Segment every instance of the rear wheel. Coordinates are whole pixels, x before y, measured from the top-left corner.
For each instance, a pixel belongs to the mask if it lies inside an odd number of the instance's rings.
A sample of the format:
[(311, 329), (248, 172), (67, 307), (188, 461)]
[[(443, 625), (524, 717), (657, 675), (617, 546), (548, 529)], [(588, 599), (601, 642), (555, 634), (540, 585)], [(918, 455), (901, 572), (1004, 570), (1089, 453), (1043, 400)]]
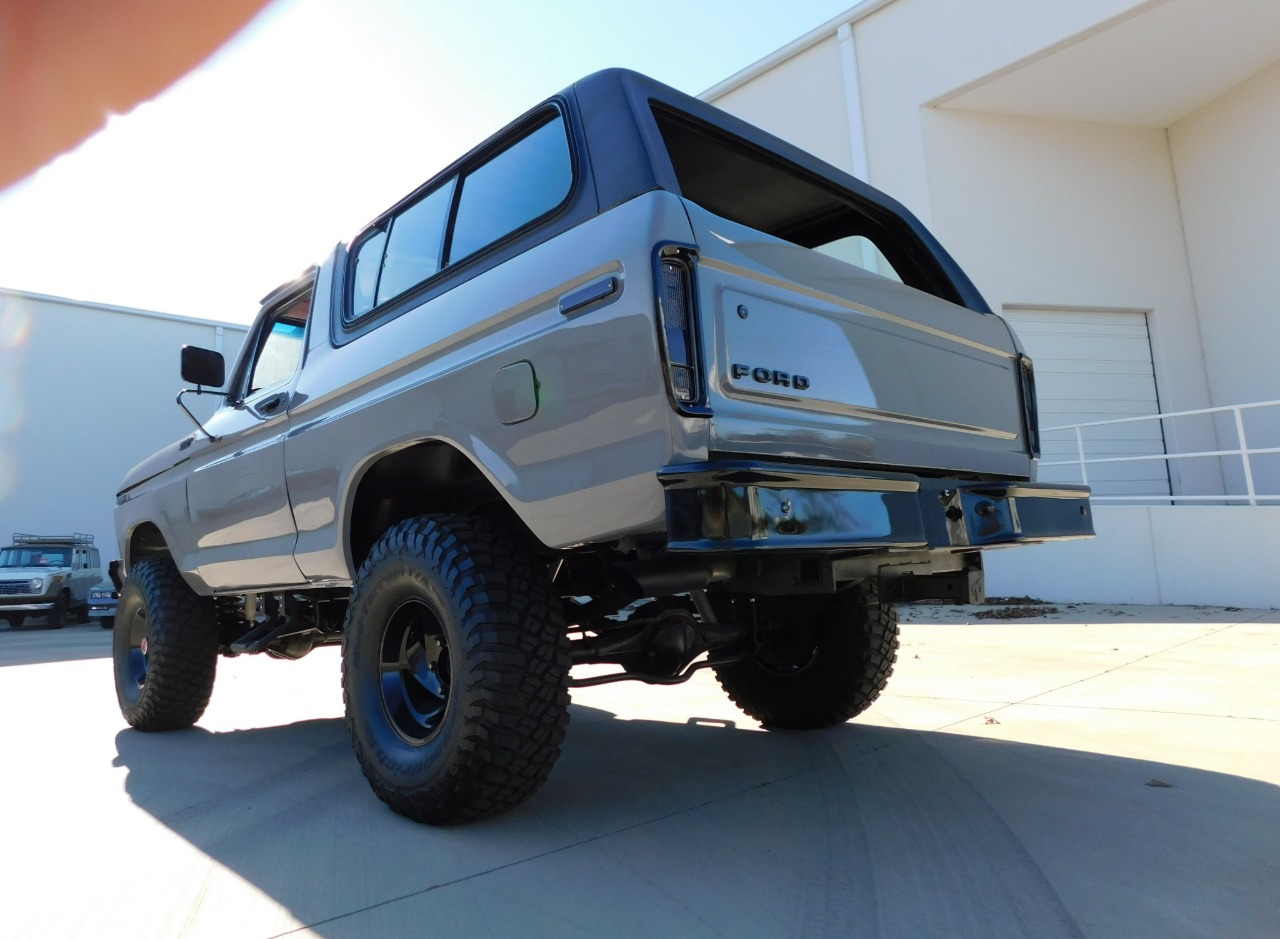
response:
[(21, 627), (25, 621), (25, 614), (9, 614), (5, 616), (5, 618), (11, 628), (16, 629)]
[(768, 728), (811, 729), (837, 725), (864, 711), (879, 696), (892, 672), (898, 649), (898, 625), (895, 607), (880, 603), (874, 585), (864, 585), (861, 589), (825, 597), (738, 597), (721, 604), (720, 616), (755, 624), (755, 651), (740, 661), (715, 668), (718, 680), (736, 706)]
[(120, 595), (113, 639), (113, 655), (117, 696), (123, 716), (131, 726), (143, 731), (161, 731), (190, 727), (204, 713), (214, 684), (218, 646), (217, 619), (213, 599), (197, 595), (182, 578), (171, 558), (155, 557), (136, 562)]
[(359, 763), (374, 792), (397, 813), (430, 824), (456, 824), (499, 814), (527, 800), (546, 780), (558, 756), (568, 718), (568, 640), (561, 610), (544, 568), (520, 542), (490, 522), (469, 516), (435, 515), (406, 520), (390, 529), (376, 544), (361, 568), (348, 607), (343, 646), (343, 687), (348, 727)]

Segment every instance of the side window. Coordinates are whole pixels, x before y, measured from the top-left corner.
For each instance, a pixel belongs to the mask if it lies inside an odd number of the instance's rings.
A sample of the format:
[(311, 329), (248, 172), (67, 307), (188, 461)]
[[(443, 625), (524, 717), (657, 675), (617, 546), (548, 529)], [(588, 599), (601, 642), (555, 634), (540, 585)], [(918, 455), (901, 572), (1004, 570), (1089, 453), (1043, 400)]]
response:
[(344, 319), (349, 323), (416, 287), (448, 266), (470, 256), (556, 209), (567, 197), (573, 184), (573, 166), (564, 118), (557, 112), (472, 171), (451, 178), (390, 218), (386, 218), (353, 245), (349, 271), (350, 307)]
[(352, 318), (359, 317), (373, 308), (377, 292), (379, 275), (387, 239), (386, 230), (375, 232), (362, 241), (357, 248), (353, 263)]
[(246, 396), (288, 381), (293, 375), (301, 361), (307, 316), (309, 312), (310, 298), (309, 294), (284, 306), (272, 315), (264, 325), (264, 333), (256, 359), (254, 363)]
[(474, 253), (557, 207), (568, 196), (572, 183), (572, 165), (563, 117), (558, 116), (536, 129), (480, 167), (464, 177), (449, 252), (449, 262), (453, 263)]
[[(396, 216), (387, 239), (381, 275), (377, 282), (376, 303), (382, 303), (408, 290), (432, 276), (441, 269), (444, 236), (453, 194), (454, 180), (446, 183)], [(356, 278), (359, 283), (360, 269), (358, 265)], [(364, 258), (363, 247), (358, 262)]]

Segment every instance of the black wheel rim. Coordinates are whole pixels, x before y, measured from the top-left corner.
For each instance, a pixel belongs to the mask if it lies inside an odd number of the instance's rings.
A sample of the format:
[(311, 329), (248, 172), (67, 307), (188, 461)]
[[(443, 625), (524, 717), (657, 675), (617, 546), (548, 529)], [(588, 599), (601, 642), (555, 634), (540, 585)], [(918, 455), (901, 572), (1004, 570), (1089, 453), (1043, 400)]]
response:
[(760, 668), (779, 677), (796, 675), (809, 667), (817, 656), (817, 641), (810, 626), (802, 625), (788, 629), (776, 629), (758, 637), (756, 660)]
[(145, 609), (140, 608), (134, 612), (128, 624), (129, 645), (126, 666), (128, 675), (138, 688), (142, 687), (146, 679), (148, 664), (149, 642)]
[(430, 739), (439, 728), (448, 710), (451, 686), (451, 674), (448, 640), (440, 619), (429, 605), (419, 600), (410, 600), (401, 604), (389, 618), (382, 638), (379, 660), (382, 705), (392, 726), (403, 740), (419, 746)]

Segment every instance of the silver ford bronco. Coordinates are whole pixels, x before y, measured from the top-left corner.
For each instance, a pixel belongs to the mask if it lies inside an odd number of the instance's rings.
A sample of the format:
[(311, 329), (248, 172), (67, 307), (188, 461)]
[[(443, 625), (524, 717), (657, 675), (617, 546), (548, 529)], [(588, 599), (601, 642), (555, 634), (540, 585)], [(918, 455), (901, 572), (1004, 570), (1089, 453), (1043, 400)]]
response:
[(316, 646), (341, 642), (345, 715), (357, 758), (375, 793), (397, 813), (443, 825), (492, 816), (526, 801), (549, 776), (566, 730), (570, 687), (627, 679), (669, 685), (709, 666), (737, 706), (768, 728), (823, 728), (863, 712), (887, 684), (899, 647), (895, 603), (937, 598), (967, 603), (983, 599), (982, 549), (1092, 535), (1087, 488), (1034, 483), (1038, 447), (1033, 368), (1013, 334), (933, 237), (902, 206), (855, 178), (721, 111), (635, 73), (613, 70), (592, 75), (536, 107), (392, 206), (322, 264), (268, 295), (228, 380), (219, 353), (184, 347), (182, 378), (223, 402), (197, 432), (146, 460), (125, 478), (117, 498), (117, 528), (127, 575), (115, 620), (114, 657), (119, 705), (131, 726), (150, 731), (191, 726), (207, 707), (219, 655), (303, 656)]

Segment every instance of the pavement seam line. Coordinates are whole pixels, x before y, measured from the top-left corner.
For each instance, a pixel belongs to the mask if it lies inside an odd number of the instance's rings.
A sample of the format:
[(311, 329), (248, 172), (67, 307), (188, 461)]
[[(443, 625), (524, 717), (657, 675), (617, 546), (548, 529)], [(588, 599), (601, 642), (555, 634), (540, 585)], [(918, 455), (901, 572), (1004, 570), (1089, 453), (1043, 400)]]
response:
[(1111, 707), (1094, 705), (1071, 705), (1040, 703), (1030, 702), (1025, 706), (1047, 708), (1061, 708), (1083, 710), (1117, 711), (1119, 712), (1157, 714), (1167, 716), (1256, 721), (1267, 723), (1280, 723), (1280, 719), (1245, 715), (1218, 714), (1198, 712), (1174, 711), (1146, 708)]
[[(1010, 707), (1028, 704), (1036, 699), (1126, 668), (1182, 647), (1218, 634), (1243, 624), (1243, 622), (1235, 622), (1212, 629), (1200, 635), (1190, 638), (1109, 668), (1104, 669), (1094, 674), (1067, 682), (1061, 685), (1029, 696), (1019, 700), (1005, 703), (987, 713), (998, 713)], [(942, 731), (970, 721), (975, 717), (968, 717), (936, 727), (933, 731)], [(1032, 705), (1048, 707), (1052, 705)]]
[[(601, 833), (579, 841), (450, 880), (435, 884), (307, 924), (271, 936), (266, 939), (280, 939), (426, 894), (435, 890), (458, 885), (485, 876), (539, 860), (621, 834), (633, 831), (729, 800), (759, 789), (763, 789), (817, 772), (819, 768), (810, 768), (752, 785), (718, 797), (610, 831)], [(887, 744), (868, 751), (873, 752), (895, 744)]]
[[(1099, 705), (1080, 705), (1037, 703), (1030, 700), (1013, 702), (921, 695), (909, 695), (901, 694), (894, 697), (906, 700), (929, 701), (953, 701), (968, 704), (990, 704), (994, 706), (981, 712), (984, 714), (1019, 705), (1044, 708), (1059, 708), (1083, 710), (1095, 710), (1158, 714), (1182, 717), (1194, 717), (1212, 719), (1246, 720), (1273, 723), (1280, 722), (1280, 718), (1273, 718), (1243, 715), (1220, 714), (1200, 712), (1172, 711), (1148, 708), (1110, 707)], [(974, 718), (970, 717), (944, 726), (948, 727)]]

